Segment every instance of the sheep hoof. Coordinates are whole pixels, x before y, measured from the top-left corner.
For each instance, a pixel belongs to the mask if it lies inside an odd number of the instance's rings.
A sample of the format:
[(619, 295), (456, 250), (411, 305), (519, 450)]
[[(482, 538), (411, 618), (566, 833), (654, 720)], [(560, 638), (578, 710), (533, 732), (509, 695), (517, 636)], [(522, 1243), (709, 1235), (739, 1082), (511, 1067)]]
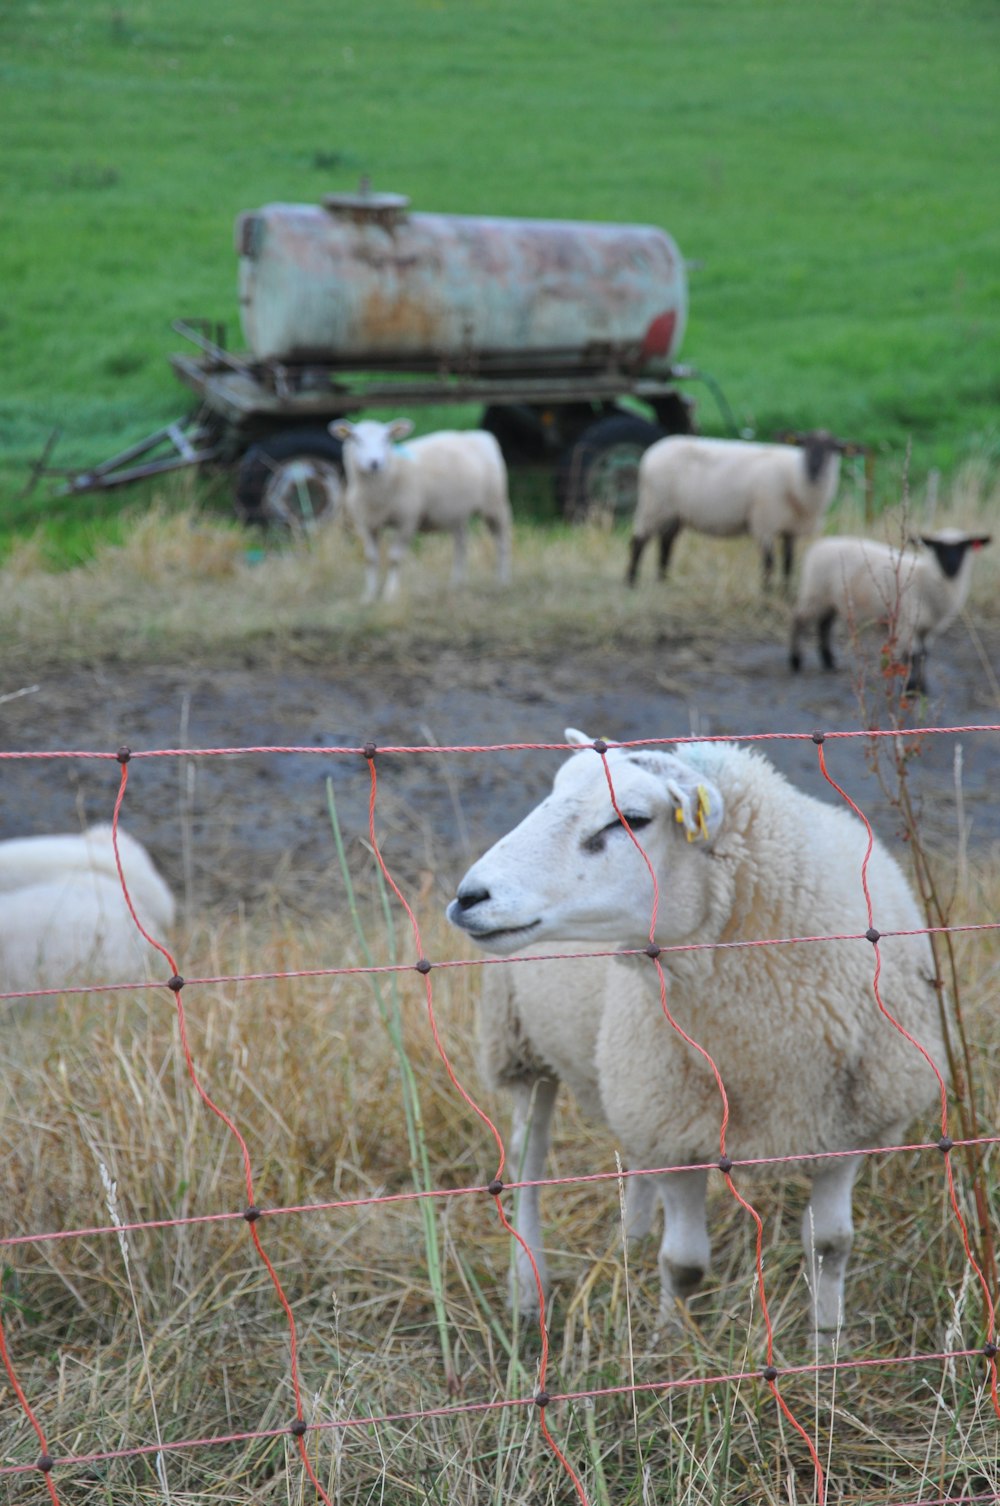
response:
[(670, 1265), (669, 1279), (676, 1297), (683, 1300), (689, 1296), (698, 1288), (702, 1281), (705, 1273), (704, 1267), (700, 1265)]
[(802, 666), (802, 658), (800, 652), (794, 651), (789, 655), (789, 665), (792, 672), (800, 673)]

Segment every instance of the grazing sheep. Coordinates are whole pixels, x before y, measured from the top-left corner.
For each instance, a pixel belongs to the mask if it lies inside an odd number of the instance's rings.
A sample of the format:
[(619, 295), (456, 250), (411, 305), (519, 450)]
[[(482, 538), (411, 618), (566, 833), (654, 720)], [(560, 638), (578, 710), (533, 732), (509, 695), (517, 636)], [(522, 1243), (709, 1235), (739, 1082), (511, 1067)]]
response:
[(784, 584), (792, 573), (794, 538), (814, 534), (835, 495), (839, 480), (841, 455), (849, 450), (845, 443), (822, 430), (797, 437), (795, 446), (672, 435), (656, 442), (642, 455), (638, 475), (638, 501), (634, 520), (627, 583), (634, 586), (643, 550), (651, 537), (659, 535), (659, 578), (665, 577), (673, 544), (683, 525), (719, 538), (748, 534), (761, 546), (765, 589), (770, 585), (776, 539), (782, 539)]
[[(581, 957), (570, 960), (552, 959), (536, 966), (515, 964), (484, 968), (479, 1011), (479, 1068), (487, 1087), (494, 1090), (506, 1088), (512, 1095), (512, 1123), (507, 1176), (529, 1183), (544, 1178), (551, 1121), (560, 1082), (565, 1082), (575, 1096), (584, 1115), (600, 1123), (604, 1120), (596, 1068), (596, 1043), (608, 987), (611, 959)], [(544, 1290), (548, 1283), (540, 1220), (539, 1187), (519, 1188), (513, 1223), (532, 1253)], [(650, 1230), (653, 1179), (642, 1177), (626, 1180), (626, 1234), (637, 1238)], [(530, 1259), (519, 1244), (512, 1279), (512, 1300), (524, 1314), (538, 1311), (538, 1294)], [(530, 956), (548, 949), (527, 947), (522, 955)]]
[[(845, 1151), (895, 1142), (912, 1118), (934, 1102), (936, 1080), (927, 1060), (880, 1013), (873, 989), (875, 962), (861, 877), (868, 835), (857, 817), (799, 792), (763, 756), (732, 744), (700, 743), (673, 754), (657, 749), (610, 748), (604, 762), (595, 751), (578, 752), (558, 770), (552, 793), (468, 871), (448, 909), (449, 919), (493, 953), (561, 941), (641, 949), (649, 944), (654, 892), (648, 860), (660, 886), (654, 942), (661, 947), (696, 945), (706, 949), (662, 953), (667, 1007), (680, 1029), (712, 1055), (729, 1097), (726, 1155), (738, 1159)], [(709, 1063), (663, 1016), (657, 968), (642, 954), (613, 961), (598, 1029), (593, 1068), (605, 1117), (632, 1167), (700, 1165), (720, 1158), (721, 1097)], [(853, 1237), (851, 1192), (863, 1158), (850, 1155), (802, 1164), (814, 1180), (802, 1226), (817, 1331), (828, 1336), (841, 1322), (844, 1275)], [(661, 1318), (669, 1320), (679, 1299), (695, 1289), (710, 1261), (705, 1202), (708, 1171), (692, 1169), (655, 1178), (666, 1221), (660, 1252)], [(945, 1054), (932, 953), (926, 935), (892, 935), (880, 943), (880, 997), (944, 1072)], [(876, 840), (867, 869), (876, 929), (908, 933), (923, 926), (921, 914), (897, 863)], [(846, 935), (859, 940), (814, 940), (761, 947), (732, 947), (739, 941)], [(570, 1010), (565, 1047), (590, 1051), (590, 1026), (574, 1037)], [(609, 774), (617, 803), (637, 840), (631, 838), (612, 804)]]
[[(142, 938), (127, 908), (116, 866), (110, 825), (95, 825), (83, 833), (26, 837), (0, 842), (0, 992), (8, 993), (88, 983), (134, 981), (147, 974), (149, 964), (158, 962), (162, 973), (164, 960)], [(119, 828), (118, 841), (124, 875), (137, 916), (152, 936), (161, 941), (173, 924), (175, 908), (172, 895), (141, 844)]]
[(875, 621), (892, 624), (901, 656), (910, 663), (907, 691), (925, 692), (925, 671), (928, 642), (949, 627), (964, 605), (971, 583), (972, 553), (990, 542), (991, 535), (973, 534), (950, 528), (919, 537), (930, 552), (920, 556), (863, 538), (841, 536), (817, 540), (806, 553), (791, 632), (790, 665), (795, 672), (801, 668), (801, 634), (812, 624), (817, 625), (820, 656), (825, 669), (836, 668), (831, 646), (832, 627), (838, 614), (853, 624)]
[(387, 600), (398, 594), (400, 562), (417, 531), (448, 531), (454, 536), (453, 585), (464, 581), (468, 522), (479, 515), (493, 535), (496, 544), (498, 576), (502, 583), (509, 581), (512, 527), (506, 468), (497, 440), (485, 431), (443, 431), (418, 438), (401, 447), (393, 444), (412, 433), (412, 421), (401, 417), (386, 425), (369, 419), (355, 424), (340, 419), (329, 426), (332, 434), (344, 442), (343, 458), (347, 482), (344, 505), (363, 543), (367, 568), (365, 602), (374, 601), (379, 594), (380, 534), (388, 527), (395, 532), (386, 554), (388, 565), (383, 594)]

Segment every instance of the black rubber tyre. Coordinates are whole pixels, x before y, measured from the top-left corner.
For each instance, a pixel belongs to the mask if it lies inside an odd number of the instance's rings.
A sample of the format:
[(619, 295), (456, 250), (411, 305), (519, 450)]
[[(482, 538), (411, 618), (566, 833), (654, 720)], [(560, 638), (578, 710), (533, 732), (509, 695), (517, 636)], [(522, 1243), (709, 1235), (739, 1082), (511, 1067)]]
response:
[(549, 448), (543, 422), (537, 410), (527, 405), (491, 405), (484, 409), (479, 426), (494, 435), (500, 445), (505, 460), (508, 465), (540, 464), (549, 458)]
[(344, 486), (341, 442), (325, 430), (303, 428), (281, 431), (251, 446), (242, 458), (236, 477), (234, 503), (237, 514), (244, 522), (281, 527), (291, 531), (308, 528), (332, 515), (338, 509)]
[(637, 469), (642, 453), (666, 433), (657, 424), (633, 414), (618, 413), (605, 417), (587, 428), (562, 456), (557, 476), (557, 494), (563, 514), (570, 521), (598, 520), (609, 521), (634, 515), (637, 497)]

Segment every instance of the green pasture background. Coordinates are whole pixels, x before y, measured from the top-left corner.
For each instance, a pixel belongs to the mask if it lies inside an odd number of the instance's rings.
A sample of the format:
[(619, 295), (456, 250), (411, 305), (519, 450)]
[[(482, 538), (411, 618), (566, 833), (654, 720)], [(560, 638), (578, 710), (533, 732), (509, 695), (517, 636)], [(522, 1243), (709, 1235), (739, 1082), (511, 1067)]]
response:
[[(238, 211), (277, 199), (313, 201), (368, 174), (376, 188), (405, 192), (423, 210), (650, 222), (667, 226), (692, 264), (690, 324), (681, 357), (716, 376), (742, 424), (765, 436), (784, 426), (823, 425), (881, 448), (880, 475), (893, 487), (910, 446), (912, 479), (998, 453), (1000, 381), (999, 7), (989, 0), (825, 0), (739, 0), (681, 5), (661, 0), (389, 0), (366, 6), (316, 0), (18, 0), (0, 7), (4, 222), (0, 248), (0, 532), (46, 512), (45, 496), (18, 501), (28, 464), (55, 425), (63, 431), (57, 459), (88, 464), (185, 410), (187, 402), (165, 359), (181, 343), (168, 326), (178, 315), (221, 319), (239, 343), (232, 226)], [(706, 393), (698, 406), (703, 427), (719, 429), (720, 416)], [(113, 512), (128, 494), (71, 507)]]

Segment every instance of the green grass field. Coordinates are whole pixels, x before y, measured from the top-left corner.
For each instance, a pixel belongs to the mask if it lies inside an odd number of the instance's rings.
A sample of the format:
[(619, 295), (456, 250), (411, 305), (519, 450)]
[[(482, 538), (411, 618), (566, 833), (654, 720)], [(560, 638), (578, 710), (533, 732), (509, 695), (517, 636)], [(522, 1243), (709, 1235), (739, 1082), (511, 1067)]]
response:
[[(780, 426), (822, 424), (880, 447), (884, 495), (893, 495), (909, 445), (912, 477), (996, 453), (1000, 300), (1000, 200), (991, 191), (998, 146), (995, 75), (1000, 13), (980, 0), (941, 6), (837, 0), (820, 11), (785, 0), (739, 1), (710, 9), (552, 0), (541, 9), (518, 0), (387, 0), (377, 8), (292, 0), (278, 14), (258, 0), (173, 1), (29, 0), (0, 14), (0, 74), (5, 92), (4, 235), (0, 251), (5, 359), (0, 387), (0, 503), (6, 525), (27, 525), (48, 509), (44, 496), (16, 501), (30, 461), (55, 425), (64, 431), (56, 458), (79, 465), (100, 459), (188, 406), (167, 365), (172, 318), (198, 314), (225, 321), (238, 339), (232, 223), (239, 210), (276, 199), (312, 201), (365, 175), (429, 210), (654, 222), (668, 227), (691, 262), (691, 320), (682, 356), (719, 379), (741, 423), (766, 436)], [(57, 509), (60, 530), (81, 510), (107, 517), (130, 497)], [(707, 394), (699, 407), (704, 427), (719, 427), (719, 416)]]

